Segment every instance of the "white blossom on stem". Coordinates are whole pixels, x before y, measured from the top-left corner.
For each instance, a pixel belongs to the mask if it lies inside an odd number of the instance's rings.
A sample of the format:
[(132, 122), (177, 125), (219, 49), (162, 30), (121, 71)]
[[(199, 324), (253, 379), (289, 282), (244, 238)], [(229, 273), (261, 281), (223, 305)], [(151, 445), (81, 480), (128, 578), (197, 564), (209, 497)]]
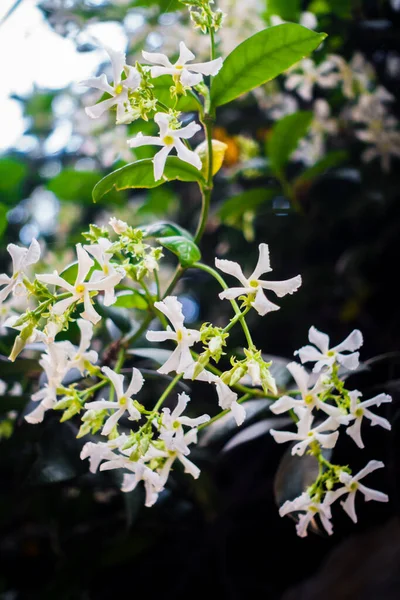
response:
[(160, 423), (159, 438), (163, 440), (167, 449), (173, 451), (177, 451), (185, 456), (190, 452), (184, 441), (184, 434), (183, 426), (196, 427), (210, 420), (210, 416), (205, 414), (196, 418), (190, 418), (182, 414), (191, 398), (183, 392), (178, 395), (178, 403), (172, 412), (167, 408), (163, 408)]
[(126, 232), (128, 228), (128, 224), (125, 222), (121, 220), (114, 217), (111, 217), (109, 221), (109, 225), (110, 225), (116, 234), (120, 235)]
[(153, 159), (154, 169), (154, 177), (156, 181), (162, 178), (167, 157), (173, 149), (175, 149), (179, 159), (190, 164), (200, 170), (202, 166), (201, 160), (198, 154), (187, 148), (181, 139), (189, 139), (201, 129), (200, 125), (193, 122), (184, 127), (177, 129), (170, 128), (170, 117), (165, 113), (158, 112), (153, 118), (159, 127), (159, 137), (153, 136), (145, 136), (141, 133), (127, 141), (130, 147), (135, 148), (146, 145), (154, 145), (163, 147), (160, 151), (156, 153)]
[(313, 345), (307, 345), (298, 350), (294, 354), (299, 356), (302, 363), (311, 362), (315, 362), (313, 372), (318, 373), (325, 367), (330, 370), (336, 361), (347, 369), (352, 370), (356, 369), (359, 364), (359, 352), (355, 352), (363, 343), (363, 336), (359, 330), (355, 330), (342, 342), (334, 347), (330, 348), (330, 339), (328, 335), (321, 332), (312, 326), (309, 330), (309, 340)]
[(353, 476), (343, 470), (339, 473), (339, 479), (343, 486), (333, 491), (328, 492), (325, 499), (325, 503), (330, 505), (344, 494), (348, 494), (346, 500), (340, 503), (344, 510), (355, 524), (357, 521), (357, 517), (355, 509), (355, 499), (357, 491), (361, 492), (364, 495), (365, 501), (371, 501), (388, 502), (389, 499), (387, 495), (379, 491), (370, 488), (360, 483), (360, 479), (377, 469), (384, 467), (384, 463), (376, 460), (371, 460), (360, 472)]
[(77, 368), (80, 372), (83, 375), (87, 369), (88, 365), (92, 365), (96, 363), (98, 359), (98, 353), (93, 350), (88, 350), (93, 336), (93, 323), (83, 319), (78, 319), (77, 324), (80, 330), (81, 336), (80, 343), (78, 348), (72, 347), (73, 349), (70, 359), (70, 368)]
[[(173, 465), (176, 459), (183, 465), (185, 473), (190, 474), (196, 480), (200, 474), (200, 469), (191, 461), (187, 458), (187, 454), (184, 454), (178, 450), (174, 451), (169, 451), (166, 455), (166, 460), (162, 467), (158, 471), (161, 479), (162, 485), (165, 485)], [(184, 435), (183, 442), (186, 448), (191, 444), (197, 442), (197, 429), (193, 428)]]
[(284, 443), (288, 441), (298, 441), (293, 447), (291, 451), (292, 455), (296, 455), (302, 456), (309, 445), (314, 442), (318, 442), (323, 448), (334, 448), (339, 435), (338, 431), (335, 431), (339, 425), (336, 419), (329, 417), (322, 423), (316, 427), (312, 427), (314, 418), (313, 413), (306, 412), (297, 424), (298, 429), (296, 433), (292, 432), (288, 432), (271, 429), (270, 432), (277, 443)]
[(331, 510), (329, 505), (324, 502), (322, 503), (315, 501), (306, 491), (302, 495), (292, 501), (286, 501), (281, 507), (279, 511), (280, 516), (284, 516), (290, 512), (303, 512), (305, 513), (300, 515), (296, 528), (297, 533), (299, 537), (303, 537), (307, 536), (307, 529), (309, 524), (315, 517), (318, 514), (322, 524), (329, 536), (333, 533), (333, 529), (331, 521)]
[[(113, 85), (110, 85), (105, 74), (95, 77), (89, 78), (81, 82), (81, 85), (95, 88), (110, 95), (111, 97), (85, 109), (88, 116), (92, 118), (98, 118), (107, 110), (115, 106), (117, 110), (117, 124), (129, 123), (133, 120), (131, 108), (129, 100), (129, 93), (135, 91), (140, 85), (141, 77), (138, 71), (133, 67), (126, 65), (126, 57), (125, 53), (105, 47), (112, 63), (113, 79)], [(122, 71), (126, 74), (126, 79), (122, 79)]]
[(108, 367), (103, 367), (102, 372), (109, 378), (115, 389), (117, 397), (116, 401), (112, 401), (103, 399), (98, 401), (93, 401), (85, 404), (85, 409), (90, 410), (106, 410), (115, 409), (115, 411), (106, 421), (102, 430), (103, 435), (109, 435), (121, 417), (127, 412), (129, 420), (140, 420), (141, 414), (134, 404), (133, 395), (138, 393), (143, 386), (144, 380), (139, 370), (135, 368), (132, 369), (132, 375), (130, 383), (126, 391), (124, 391), (124, 376), (115, 372)]
[(73, 285), (69, 283), (59, 275), (57, 271), (52, 274), (41, 274), (36, 276), (40, 282), (61, 287), (70, 292), (71, 296), (55, 303), (52, 307), (52, 313), (56, 315), (63, 315), (73, 303), (83, 301), (84, 305), (84, 310), (81, 315), (84, 319), (91, 321), (94, 325), (101, 319), (100, 315), (94, 309), (90, 295), (90, 291), (108, 291), (109, 293), (104, 303), (108, 307), (108, 303), (113, 296), (112, 292), (114, 288), (123, 278), (123, 274), (117, 271), (99, 280), (86, 282), (85, 280), (94, 262), (88, 254), (81, 244), (77, 244), (78, 271), (75, 283)]
[(388, 420), (375, 414), (369, 410), (369, 407), (374, 406), (379, 406), (383, 403), (387, 403), (393, 401), (390, 395), (382, 393), (366, 401), (360, 402), (358, 398), (362, 395), (359, 391), (355, 390), (350, 392), (349, 391), (350, 401), (350, 407), (349, 414), (350, 420), (355, 422), (351, 426), (347, 427), (346, 432), (355, 442), (360, 448), (364, 448), (364, 444), (361, 437), (361, 425), (364, 417), (370, 420), (372, 426), (378, 425), (388, 430), (391, 430), (391, 426)]
[[(96, 244), (82, 246), (84, 249), (95, 258), (101, 269), (102, 270), (95, 270), (91, 277), (91, 282), (101, 281), (105, 277), (117, 274), (121, 276), (121, 280), (125, 275), (125, 271), (120, 267), (115, 266), (111, 261), (113, 253), (110, 249), (112, 245), (111, 241), (105, 238), (99, 238)], [(114, 286), (104, 290), (104, 302), (106, 306), (112, 305), (116, 300)]]
[(11, 276), (5, 274), (0, 274), (0, 287), (4, 286), (0, 291), (0, 307), (12, 291), (15, 296), (21, 296), (26, 295), (26, 288), (23, 282), (24, 275), (30, 266), (38, 262), (40, 255), (40, 246), (36, 239), (33, 239), (28, 249), (12, 244), (8, 244), (7, 249), (11, 257), (13, 272)]
[(259, 245), (259, 258), (255, 269), (251, 275), (246, 279), (239, 264), (233, 261), (216, 259), (215, 261), (216, 267), (222, 271), (235, 277), (240, 281), (243, 287), (236, 287), (225, 290), (218, 295), (222, 299), (234, 299), (241, 295), (256, 295), (251, 304), (256, 310), (262, 316), (271, 311), (278, 310), (280, 307), (268, 300), (264, 293), (264, 289), (271, 290), (279, 297), (294, 293), (301, 286), (301, 277), (300, 275), (284, 281), (267, 281), (259, 279), (261, 275), (272, 271), (270, 264), (268, 245), (264, 243)]
[(305, 369), (299, 364), (292, 362), (286, 366), (298, 386), (301, 395), (301, 399), (296, 399), (292, 397), (285, 395), (271, 405), (270, 409), (275, 414), (281, 414), (289, 410), (294, 410), (296, 414), (300, 419), (304, 416), (305, 412), (311, 413), (313, 409), (321, 410), (331, 417), (335, 419), (340, 423), (347, 423), (348, 419), (343, 412), (339, 408), (321, 400), (319, 396), (333, 386), (325, 374), (321, 375), (313, 386), (309, 387), (311, 378)]
[(179, 46), (180, 52), (177, 62), (172, 65), (167, 56), (161, 53), (152, 53), (144, 51), (142, 53), (144, 59), (149, 63), (155, 65), (162, 65), (151, 67), (151, 76), (154, 78), (164, 75), (171, 75), (178, 78), (184, 87), (191, 87), (196, 85), (203, 80), (203, 75), (216, 75), (222, 67), (223, 61), (221, 57), (207, 62), (187, 65), (187, 63), (195, 59), (195, 55), (187, 48), (184, 42), (180, 42)]
[(150, 507), (154, 505), (158, 498), (159, 491), (162, 491), (163, 487), (161, 478), (159, 474), (151, 469), (142, 461), (135, 462), (126, 457), (118, 456), (118, 458), (103, 463), (100, 467), (100, 471), (111, 470), (117, 468), (123, 468), (133, 472), (133, 474), (126, 474), (125, 473), (121, 490), (124, 492), (129, 492), (134, 490), (139, 482), (143, 480), (146, 494), (145, 506)]
[(176, 371), (178, 373), (182, 373), (192, 364), (193, 360), (189, 348), (200, 340), (200, 332), (192, 329), (188, 329), (184, 327), (184, 317), (182, 311), (182, 305), (175, 296), (168, 296), (162, 301), (154, 303), (154, 306), (167, 317), (174, 327), (173, 331), (169, 325), (166, 331), (147, 331), (146, 338), (152, 342), (160, 342), (168, 340), (176, 340), (177, 346), (166, 362), (158, 370), (159, 373), (167, 374), (172, 371)]

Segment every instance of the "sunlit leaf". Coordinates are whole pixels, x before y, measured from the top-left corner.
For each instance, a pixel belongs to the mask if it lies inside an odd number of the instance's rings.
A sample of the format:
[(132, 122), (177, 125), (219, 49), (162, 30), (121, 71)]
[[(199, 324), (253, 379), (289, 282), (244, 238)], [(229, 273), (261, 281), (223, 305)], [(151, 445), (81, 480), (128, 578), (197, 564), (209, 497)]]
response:
[(164, 237), (158, 238), (159, 243), (177, 256), (181, 265), (187, 267), (200, 260), (201, 258), (201, 253), (197, 245), (193, 241), (182, 236), (170, 236), (168, 237)]

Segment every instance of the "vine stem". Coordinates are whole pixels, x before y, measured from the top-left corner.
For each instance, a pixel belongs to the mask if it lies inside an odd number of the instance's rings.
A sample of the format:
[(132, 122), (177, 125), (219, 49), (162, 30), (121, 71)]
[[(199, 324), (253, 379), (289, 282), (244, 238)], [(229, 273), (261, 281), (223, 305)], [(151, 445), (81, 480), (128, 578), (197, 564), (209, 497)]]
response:
[(152, 412), (154, 413), (158, 412), (159, 408), (160, 408), (167, 397), (172, 390), (183, 376), (183, 373), (179, 374), (177, 374), (164, 391), (157, 402)]
[[(254, 346), (249, 329), (241, 311), (236, 301), (232, 299), (230, 301), (237, 318), (240, 322), (248, 343), (249, 349), (254, 348)], [(225, 291), (229, 287), (219, 273), (209, 266), (202, 263), (197, 262), (192, 265), (193, 268), (197, 268), (206, 272), (211, 275), (219, 282), (221, 286)]]

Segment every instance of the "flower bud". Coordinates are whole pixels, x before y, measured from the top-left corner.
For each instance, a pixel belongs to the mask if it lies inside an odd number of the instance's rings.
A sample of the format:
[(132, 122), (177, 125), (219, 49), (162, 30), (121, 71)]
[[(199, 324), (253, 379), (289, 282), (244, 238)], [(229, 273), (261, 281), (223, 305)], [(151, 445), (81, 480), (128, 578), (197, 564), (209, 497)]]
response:
[[(227, 146), (225, 143), (215, 139), (212, 139), (212, 149), (213, 153), (212, 158), (212, 174), (215, 175), (219, 171), (222, 166)], [(202, 167), (201, 171), (205, 178), (208, 174), (208, 150), (207, 141), (203, 141), (194, 151), (199, 155), (202, 162)]]

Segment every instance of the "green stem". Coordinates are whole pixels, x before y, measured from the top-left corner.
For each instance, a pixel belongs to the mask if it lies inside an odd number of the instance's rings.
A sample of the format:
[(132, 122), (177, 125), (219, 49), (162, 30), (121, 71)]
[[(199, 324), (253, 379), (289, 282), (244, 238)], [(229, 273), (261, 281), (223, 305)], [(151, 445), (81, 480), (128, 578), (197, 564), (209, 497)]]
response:
[(147, 329), (150, 323), (153, 319), (153, 314), (149, 313), (145, 320), (143, 322), (141, 326), (133, 333), (129, 335), (126, 335), (121, 341), (121, 345), (123, 345), (125, 349), (126, 348), (143, 334)]
[(251, 305), (247, 306), (245, 310), (239, 314), (237, 314), (223, 330), (224, 333), (226, 333), (242, 318), (244, 318), (251, 309)]
[(154, 407), (153, 411), (152, 412), (156, 414), (169, 394), (183, 376), (183, 373), (179, 374), (177, 374), (164, 391)]
[(163, 296), (163, 299), (168, 296), (172, 292), (175, 287), (176, 284), (186, 269), (180, 265), (179, 265), (176, 270), (174, 276), (169, 285)]
[[(222, 411), (205, 423), (199, 425), (197, 429), (200, 430), (208, 426), (218, 420), (225, 415), (231, 412), (231, 409), (227, 409)], [(242, 403), (250, 399), (251, 395), (250, 394), (246, 394), (240, 398), (237, 402)]]
[(159, 301), (161, 297), (160, 287), (160, 283), (157, 270), (158, 269), (154, 269), (153, 273), (156, 286), (156, 292), (157, 300)]
[(213, 27), (210, 27), (209, 29), (210, 37), (210, 41), (211, 45), (210, 50), (211, 60), (214, 60), (216, 57), (215, 37), (215, 33)]
[[(249, 329), (241, 311), (236, 301), (234, 300), (230, 300), (232, 307), (240, 322), (243, 330), (245, 334), (249, 349), (254, 348), (254, 346)], [(206, 272), (213, 276), (220, 284), (224, 290), (228, 289), (228, 286), (224, 280), (217, 271), (205, 264), (196, 262), (192, 266), (193, 268), (197, 268)]]
[(202, 205), (200, 218), (194, 240), (198, 244), (202, 237), (207, 223), (213, 185), (213, 159), (212, 136), (212, 129), (213, 119), (210, 115), (206, 115), (201, 119), (203, 125), (207, 142), (207, 163), (208, 167), (207, 174), (207, 185), (201, 185), (200, 188), (202, 199)]
[(103, 387), (108, 383), (108, 379), (105, 378), (105, 379), (90, 387), (85, 390), (83, 395), (85, 399), (86, 397), (87, 396), (92, 396), (97, 390), (102, 388)]

